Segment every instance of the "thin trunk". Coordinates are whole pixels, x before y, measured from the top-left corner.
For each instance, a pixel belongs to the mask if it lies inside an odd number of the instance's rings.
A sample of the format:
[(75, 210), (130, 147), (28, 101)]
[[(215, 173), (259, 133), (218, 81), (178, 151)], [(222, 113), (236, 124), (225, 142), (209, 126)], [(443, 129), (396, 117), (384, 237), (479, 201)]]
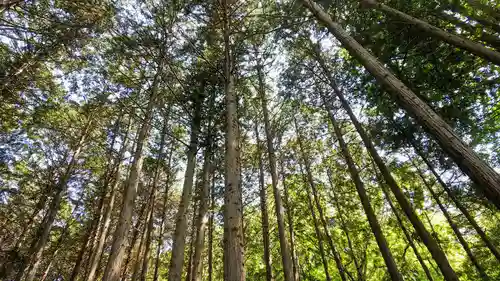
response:
[(259, 179), (260, 199), (261, 217), (262, 231), (264, 251), (263, 260), (265, 265), (266, 271), (266, 281), (273, 281), (272, 270), (271, 258), (270, 249), (269, 226), (269, 220), (267, 208), (267, 198), (265, 182), (264, 175), (264, 171), (262, 155), (262, 146), (259, 137), (258, 126), (255, 122), (255, 131), (258, 150)]
[(373, 8), (381, 11), (391, 16), (396, 17), (413, 25), (425, 32), (425, 33), (435, 37), (457, 47), (468, 51), (474, 54), (494, 63), (495, 64), (500, 65), (500, 53), (487, 48), (480, 44), (472, 41), (460, 36), (449, 33), (422, 20), (413, 17), (389, 6), (378, 2), (375, 0), (362, 0), (361, 3), (368, 8)]
[(448, 186), (441, 178), (434, 168), (432, 164), (427, 158), (422, 151), (415, 143), (413, 139), (409, 138), (408, 139), (411, 145), (427, 166), (443, 189), (445, 190), (449, 197), (454, 203), (456, 207), (460, 210), (479, 235), (482, 240), (488, 248), (498, 261), (500, 261), (500, 252), (481, 228), (478, 224), (474, 218), (469, 212), (455, 196), (452, 191)]
[(171, 167), (172, 163), (173, 145), (170, 145), (168, 160), (168, 172), (165, 185), (165, 190), (163, 200), (163, 204), (162, 217), (160, 225), (160, 231), (157, 240), (157, 247), (153, 277), (153, 281), (157, 281), (159, 272), (160, 254), (162, 246), (163, 240), (163, 236), (165, 229), (166, 211), (167, 209), (168, 197), (170, 186), (170, 180), (172, 171)]
[(329, 116), (343, 155), (356, 188), (372, 231), (375, 237), (391, 278), (394, 281), (404, 281), (398, 269), (381, 228), (371, 205), (368, 195), (360, 177), (359, 172), (354, 162), (348, 147), (343, 138), (341, 130), (336, 121), (335, 117), (332, 112), (329, 111)]
[(67, 167), (64, 173), (59, 180), (58, 185), (54, 188), (55, 194), (51, 202), (49, 209), (42, 223), (28, 252), (29, 259), (24, 261), (22, 266), (16, 278), (16, 281), (20, 281), (22, 279), (26, 266), (27, 268), (25, 281), (32, 281), (34, 278), (41, 261), (44, 248), (49, 240), (50, 232), (57, 215), (64, 194), (66, 190), (68, 181), (69, 181), (75, 165), (77, 164), (77, 161), (88, 135), (92, 121), (89, 120), (86, 125), (78, 142), (73, 151), (70, 162)]
[(92, 234), (94, 226), (93, 223), (94, 223), (94, 219), (92, 219), (88, 222), (87, 229), (82, 237), (81, 247), (76, 259), (76, 261), (69, 278), (68, 281), (75, 281), (77, 278), (81, 269), (86, 251), (89, 247)]
[[(146, 221), (141, 232), (139, 246), (136, 251), (134, 261), (133, 271), (131, 279), (131, 281), (138, 281), (138, 280), (140, 276), (140, 270), (142, 263), (141, 257), (142, 257), (145, 241), (148, 223), (147, 219), (146, 220)], [(122, 276), (122, 280), (125, 281), (126, 279), (126, 275)], [(148, 212), (147, 217), (148, 219), (149, 217), (149, 211)], [(152, 201), (148, 200), (149, 203)], [(150, 208), (147, 209), (149, 210)], [(148, 205), (149, 208), (149, 204)]]
[(313, 200), (309, 185), (308, 184), (306, 179), (305, 174), (303, 171), (302, 164), (299, 164), (301, 173), (304, 177), (303, 181), (306, 186), (307, 197), (308, 201), (308, 207), (312, 217), (316, 236), (320, 253), (325, 274), (326, 280), (326, 281), (330, 281), (332, 280), (329, 273), (328, 264), (328, 260), (326, 259), (324, 247), (323, 242), (322, 234), (318, 225), (318, 223), (313, 203), (312, 204)]
[[(377, 166), (386, 182), (395, 196), (397, 201), (415, 229), (417, 233), (437, 263), (446, 280), (451, 281), (459, 280), (457, 276), (450, 264), (444, 252), (439, 246), (437, 242), (432, 237), (423, 224), (389, 170), (384, 161), (380, 156), (374, 146), (373, 143), (359, 121), (358, 121), (345, 97), (338, 87), (335, 81), (331, 75), (325, 63), (318, 52), (316, 56), (324, 71), (328, 78), (336, 96), (337, 96), (346, 112), (349, 116), (356, 130), (360, 136), (364, 144)], [(332, 110), (331, 105), (323, 94), (323, 99), (329, 110)], [(333, 123), (333, 114), (330, 114)]]
[[(312, 191), (313, 198), (318, 212), (319, 216), (326, 238), (328, 244), (333, 256), (342, 281), (346, 281), (347, 279), (344, 267), (341, 260), (341, 257), (336, 248), (334, 244), (328, 227), (320, 200), (316, 185), (313, 178), (309, 161), (308, 162), (309, 156), (305, 152), (303, 143), (302, 142), (302, 138), (299, 131), (297, 131), (298, 135), (298, 140), (302, 161), (304, 164), (308, 182)], [(296, 130), (299, 129), (296, 123)]]
[[(188, 261), (186, 264), (186, 280), (189, 281), (191, 280), (191, 275), (193, 266), (193, 257), (196, 231), (195, 227), (197, 215), (196, 216), (197, 212), (199, 205), (200, 204), (195, 204), (192, 215), (191, 226), (190, 241), (189, 246)], [(195, 185), (199, 187), (198, 183)]]
[(208, 227), (209, 231), (208, 244), (208, 281), (212, 281), (213, 279), (213, 231), (214, 223), (215, 201), (214, 195), (215, 183), (215, 170), (212, 176), (212, 184), (210, 196), (210, 214)]
[(116, 195), (117, 190), (119, 186), (122, 173), (121, 163), (124, 158), (124, 155), (126, 151), (128, 140), (128, 132), (130, 127), (130, 123), (124, 136), (123, 143), (116, 160), (116, 171), (113, 177), (114, 182), (110, 190), (109, 199), (106, 205), (104, 213), (102, 217), (102, 225), (101, 230), (96, 237), (96, 245), (89, 259), (87, 275), (85, 279), (87, 281), (94, 281), (96, 277), (96, 273), (101, 257), (104, 247), (105, 242), (107, 237), (111, 222), (111, 217), (114, 206)]
[(243, 232), (243, 215), (240, 167), (239, 126), (237, 108), (238, 103), (234, 87), (234, 79), (233, 74), (234, 68), (232, 58), (230, 35), (231, 20), (232, 10), (230, 6), (233, 1), (229, 0), (222, 0), (224, 51), (224, 85), (226, 112), (226, 140), (225, 163), (224, 216), (224, 252), (223, 256), (224, 264), (224, 281), (245, 281), (243, 251), (244, 253)]
[(340, 225), (344, 233), (345, 233), (348, 244), (350, 250), (349, 251), (351, 258), (352, 258), (355, 265), (359, 281), (363, 281), (365, 279), (362, 271), (362, 267), (360, 265), (354, 252), (354, 249), (347, 226), (347, 225), (342, 215), (340, 203), (339, 199), (337, 196), (337, 194), (334, 189), (334, 186), (330, 169), (328, 169), (327, 173), (329, 180), (331, 188), (331, 193), (333, 194), (333, 198), (330, 199), (336, 204), (339, 221), (340, 221)]
[(268, 104), (265, 90), (265, 86), (262, 63), (259, 58), (257, 66), (257, 70), (259, 87), (258, 91), (262, 109), (266, 136), (268, 154), (268, 158), (272, 182), (273, 192), (275, 203), (275, 209), (278, 227), (279, 238), (282, 262), (283, 267), (284, 279), (286, 281), (294, 281), (293, 266), (288, 243), (286, 239), (286, 232), (284, 218), (284, 210), (280, 192), (278, 185), (278, 176), (276, 164), (276, 156), (273, 141), (274, 141), (274, 137), (272, 133), (269, 115), (269, 111), (266, 104)]
[(196, 236), (192, 266), (191, 281), (202, 281), (202, 264), (201, 260), (205, 241), (205, 234), (208, 218), (207, 214), (209, 209), (210, 188), (211, 184), (210, 179), (210, 175), (213, 170), (211, 160), (211, 144), (209, 138), (207, 138), (207, 147), (205, 150), (204, 161), (202, 175), (200, 198), (199, 200), (198, 217), (196, 223)]
[[(302, 0), (303, 4), (323, 23), (327, 26), (329, 30), (359, 62), (363, 64), (370, 73), (393, 94), (393, 99), (397, 102), (413, 116), (430, 134), (436, 138), (443, 149), (458, 165), (462, 170), (466, 174), (470, 177), (485, 194), (488, 199), (500, 209), (500, 175), (477, 155), (452, 129), (448, 124), (414, 93), (387, 69), (379, 61), (343, 30), (339, 24), (332, 21), (328, 14), (325, 13), (321, 7), (311, 0)], [(457, 280), (456, 275), (450, 271), (451, 280)]]
[(442, 203), (438, 196), (434, 191), (431, 185), (427, 181), (423, 175), (421, 170), (416, 166), (415, 166), (422, 181), (436, 203), (445, 217), (456, 236), (459, 242), (465, 251), (470, 260), (477, 270), (479, 274), (483, 280), (489, 280), (488, 276), (472, 252), (467, 242), (461, 233), (458, 227), (453, 220), (446, 208)]
[[(146, 214), (147, 209), (148, 211), (149, 201), (149, 195), (148, 198), (142, 205), (140, 210), (138, 214), (137, 220), (133, 228), (132, 238), (129, 246), (125, 255), (125, 261), (121, 275), (123, 281), (126, 277), (130, 262), (133, 261), (133, 250), (139, 248), (142, 241), (142, 227), (143, 227), (142, 223), (145, 218), (147, 221)], [(148, 196), (150, 193), (148, 189)]]
[(168, 276), (168, 281), (180, 281), (181, 279), (184, 262), (185, 241), (188, 227), (187, 218), (188, 210), (192, 200), (192, 193), (196, 162), (196, 156), (198, 148), (200, 124), (201, 118), (200, 114), (202, 99), (201, 95), (197, 95), (192, 97), (194, 105), (193, 117), (191, 127), (190, 143), (187, 153), (187, 161), (183, 186), (183, 190), (176, 217), (176, 224), (173, 239), (173, 243)]
[(137, 190), (142, 170), (143, 158), (143, 152), (150, 129), (150, 124), (153, 112), (156, 102), (158, 80), (160, 70), (158, 70), (154, 79), (152, 88), (143, 122), (139, 129), (132, 165), (126, 187), (124, 192), (122, 206), (116, 228), (114, 233), (112, 246), (107, 264), (103, 276), (103, 281), (118, 281), (120, 278), (120, 273), (125, 251), (125, 242), (127, 238), (131, 223), (133, 213)]
[[(291, 255), (293, 263), (293, 273), (295, 281), (300, 281), (300, 271), (299, 267), (298, 256), (295, 249), (295, 237), (293, 217), (291, 206), (285, 175), (283, 174), (282, 183), (283, 183), (284, 195), (285, 205), (288, 223), (288, 229), (290, 238), (290, 247)], [(284, 173), (283, 163), (281, 163), (281, 167), (282, 173)]]

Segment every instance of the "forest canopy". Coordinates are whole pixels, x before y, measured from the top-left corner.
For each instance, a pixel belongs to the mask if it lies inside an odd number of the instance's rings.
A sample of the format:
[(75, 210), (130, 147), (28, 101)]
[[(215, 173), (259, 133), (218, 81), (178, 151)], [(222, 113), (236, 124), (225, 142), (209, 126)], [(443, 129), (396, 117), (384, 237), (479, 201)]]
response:
[(2, 0), (0, 8), (0, 280), (27, 281), (129, 281), (231, 281), (260, 280), (271, 281), (500, 280), (500, 2), (493, 0), (143, 0)]

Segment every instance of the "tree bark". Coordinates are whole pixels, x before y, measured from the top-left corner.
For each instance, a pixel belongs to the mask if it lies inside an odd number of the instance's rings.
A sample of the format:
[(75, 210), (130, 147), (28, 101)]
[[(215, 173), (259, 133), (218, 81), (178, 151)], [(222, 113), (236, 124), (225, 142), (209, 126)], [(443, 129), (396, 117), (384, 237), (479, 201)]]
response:
[(477, 155), (453, 130), (448, 124), (414, 93), (387, 69), (372, 55), (350, 36), (346, 33), (338, 23), (333, 22), (329, 16), (312, 0), (302, 0), (303, 4), (322, 22), (327, 26), (329, 30), (359, 62), (363, 64), (368, 71), (383, 85), (387, 88), (392, 95), (394, 100), (413, 116), (433, 137), (435, 137), (443, 149), (473, 181), (477, 183), (478, 188), (485, 193), (486, 197), (500, 209), (500, 175)]
[(336, 137), (338, 141), (344, 158), (347, 164), (349, 172), (356, 188), (369, 223), (387, 267), (391, 280), (396, 281), (404, 281), (398, 269), (381, 228), (371, 205), (370, 200), (360, 177), (359, 172), (353, 160), (347, 145), (344, 140), (341, 130), (337, 123), (333, 114), (329, 109), (329, 115)]
[(264, 171), (262, 155), (262, 146), (259, 137), (258, 126), (255, 122), (255, 130), (256, 140), (258, 148), (258, 154), (259, 176), (259, 185), (260, 191), (259, 193), (260, 197), (261, 219), (262, 227), (263, 243), (264, 251), (263, 260), (265, 265), (266, 271), (266, 281), (273, 281), (272, 270), (271, 258), (270, 249), (269, 226), (269, 218), (267, 208), (267, 198), (265, 182), (264, 177)]
[(284, 210), (280, 192), (278, 185), (279, 184), (276, 163), (277, 162), (275, 150), (273, 142), (274, 138), (271, 128), (269, 113), (267, 106), (268, 103), (266, 95), (262, 61), (258, 60), (257, 69), (259, 89), (258, 90), (260, 100), (263, 114), (267, 145), (269, 165), (272, 182), (273, 192), (275, 203), (275, 209), (277, 221), (280, 246), (284, 277), (284, 281), (294, 281), (293, 266), (289, 248), (286, 238), (286, 234), (284, 218)]
[[(139, 246), (136, 251), (133, 266), (133, 271), (131, 279), (131, 281), (138, 281), (139, 277), (140, 277), (140, 273), (142, 262), (143, 249), (144, 249), (146, 235), (148, 223), (149, 213), (150, 208), (149, 207), (151, 203), (151, 201), (152, 200), (148, 200), (148, 211), (146, 216), (146, 220), (143, 226), (143, 229), (140, 234), (140, 239)], [(122, 279), (124, 281), (127, 279), (126, 276), (123, 276)], [(150, 198), (151, 199), (151, 195)]]
[(201, 260), (205, 241), (205, 235), (208, 218), (207, 214), (208, 214), (210, 195), (210, 175), (213, 169), (211, 161), (212, 155), (211, 141), (207, 136), (207, 146), (205, 150), (204, 161), (202, 176), (200, 198), (199, 200), (200, 204), (198, 210), (198, 216), (196, 224), (196, 236), (192, 266), (191, 281), (202, 281), (202, 264)]
[(210, 214), (208, 227), (209, 231), (208, 244), (208, 281), (212, 281), (213, 279), (213, 231), (214, 223), (215, 201), (215, 191), (214, 193), (215, 185), (215, 170), (212, 176), (212, 184), (210, 196)]
[(150, 129), (150, 124), (154, 108), (156, 103), (157, 89), (160, 71), (158, 70), (154, 80), (144, 119), (138, 131), (138, 135), (136, 147), (127, 185), (124, 192), (122, 206), (116, 228), (114, 233), (112, 246), (109, 258), (103, 276), (103, 281), (118, 281), (120, 278), (120, 273), (125, 251), (126, 240), (130, 227), (133, 213), (137, 190), (142, 170), (143, 160), (143, 152)]
[(328, 168), (327, 173), (328, 177), (331, 188), (331, 192), (333, 196), (334, 197), (330, 199), (336, 204), (338, 216), (340, 223), (340, 225), (344, 233), (345, 233), (348, 244), (350, 251), (350, 255), (353, 260), (354, 263), (356, 268), (358, 280), (361, 281), (365, 280), (364, 275), (362, 271), (362, 269), (354, 252), (354, 250), (347, 225), (342, 215), (340, 203), (338, 196), (337, 198), (337, 193), (335, 192), (334, 187), (333, 181), (330, 168), (329, 170)]
[[(50, 232), (57, 215), (64, 194), (67, 188), (67, 184), (70, 179), (71, 175), (76, 164), (84, 144), (88, 136), (92, 122), (90, 119), (89, 119), (73, 151), (70, 162), (54, 189), (55, 190), (55, 194), (52, 200), (48, 211), (38, 231), (35, 239), (31, 245), (27, 256), (29, 259), (24, 261), (18, 274), (15, 280), (20, 281), (26, 272), (24, 281), (32, 281), (34, 278), (41, 261), (44, 248), (49, 240)], [(25, 272), (26, 267), (28, 266), (28, 261), (30, 265)]]
[[(451, 266), (445, 254), (427, 230), (410, 204), (389, 170), (375, 148), (370, 138), (352, 111), (348, 102), (343, 95), (330, 73), (319, 53), (316, 53), (318, 61), (327, 76), (331, 86), (339, 100), (349, 116), (355, 128), (362, 140), (369, 153), (372, 157), (378, 168), (380, 170), (385, 181), (388, 185), (395, 196), (399, 204), (417, 232), (437, 263), (446, 280), (451, 281), (458, 280), (458, 278)], [(323, 94), (323, 99), (329, 110), (331, 111), (331, 105)], [(333, 118), (332, 114), (329, 115)]]
[(413, 17), (389, 6), (378, 2), (375, 0), (362, 0), (361, 3), (365, 3), (365, 6), (379, 10), (391, 16), (396, 17), (413, 25), (430, 35), (431, 35), (452, 45), (468, 51), (489, 61), (497, 65), (500, 65), (500, 53), (487, 48), (480, 44), (472, 41), (460, 36), (449, 33), (422, 20)]
[(326, 279), (326, 281), (330, 281), (333, 279), (331, 279), (328, 267), (328, 262), (325, 255), (325, 251), (324, 248), (322, 235), (319, 227), (313, 203), (312, 204), (313, 200), (312, 195), (302, 167), (302, 165), (300, 162), (300, 170), (303, 177), (303, 181), (306, 188), (308, 203), (308, 207), (312, 217), (316, 236), (324, 270)]
[(226, 141), (225, 164), (224, 216), (224, 252), (223, 256), (224, 264), (224, 281), (245, 281), (243, 250), (243, 231), (241, 177), (240, 173), (239, 126), (237, 108), (237, 98), (234, 89), (234, 79), (233, 74), (234, 68), (232, 58), (230, 35), (231, 20), (230, 19), (232, 13), (231, 0), (223, 0), (221, 4), (222, 8), (224, 49), (224, 85), (226, 112)]
[[(285, 207), (288, 223), (288, 227), (290, 243), (290, 247), (291, 255), (293, 263), (293, 275), (295, 281), (300, 281), (300, 274), (298, 258), (295, 248), (294, 224), (290, 200), (287, 186), (286, 185), (286, 178), (284, 174), (283, 174), (282, 181), (284, 192)], [(283, 163), (281, 161), (281, 167), (282, 173), (284, 173)]]
[[(424, 155), (422, 151), (415, 143), (413, 139), (407, 138), (411, 145), (427, 166), (438, 182), (445, 191), (450, 199), (454, 202), (455, 206), (459, 209), (476, 231), (479, 235), (482, 240), (488, 248), (498, 261), (500, 261), (500, 252), (481, 228), (478, 224), (474, 218), (469, 212), (455, 196), (452, 191), (448, 186), (441, 178), (425, 155)], [(408, 136), (404, 131), (403, 133)]]
[(302, 161), (304, 164), (308, 182), (312, 191), (312, 194), (319, 216), (326, 238), (326, 239), (331, 251), (342, 281), (346, 281), (347, 280), (344, 267), (341, 260), (341, 257), (336, 248), (333, 242), (323, 211), (320, 200), (313, 177), (309, 161), (308, 162), (309, 156), (305, 152), (303, 143), (302, 142), (302, 138), (298, 129), (297, 123), (295, 123), (296, 128), (298, 135), (298, 141), (301, 154)]
[(453, 220), (451, 216), (447, 210), (442, 203), (438, 196), (434, 191), (431, 185), (427, 181), (423, 175), (421, 170), (414, 163), (414, 167), (416, 168), (419, 175), (426, 188), (429, 192), (443, 214), (456, 236), (459, 242), (463, 248), (472, 263), (477, 270), (479, 274), (483, 280), (489, 280), (488, 276), (472, 252), (467, 242), (461, 233), (458, 227)]
[(198, 148), (200, 124), (201, 118), (200, 114), (201, 108), (202, 98), (201, 94), (194, 94), (192, 98), (194, 105), (193, 114), (194, 114), (191, 125), (190, 143), (187, 153), (187, 161), (183, 186), (183, 190), (176, 217), (176, 225), (173, 238), (173, 243), (168, 276), (168, 281), (180, 281), (181, 279), (184, 262), (184, 255), (185, 241), (188, 227), (187, 218), (188, 210), (192, 200), (192, 194), (193, 184), (196, 162), (196, 156)]

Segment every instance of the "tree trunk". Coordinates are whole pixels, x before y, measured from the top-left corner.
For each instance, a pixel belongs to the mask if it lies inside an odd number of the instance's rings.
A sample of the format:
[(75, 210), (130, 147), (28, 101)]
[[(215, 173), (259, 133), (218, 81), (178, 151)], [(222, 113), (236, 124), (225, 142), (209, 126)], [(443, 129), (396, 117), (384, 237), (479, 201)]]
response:
[[(335, 94), (341, 102), (342, 106), (346, 111), (369, 153), (372, 157), (378, 168), (380, 170), (385, 181), (388, 185), (395, 196), (397, 201), (412, 224), (419, 236), (430, 252), (437, 263), (446, 280), (451, 281), (458, 280), (458, 278), (451, 266), (445, 254), (427, 230), (415, 212), (404, 194), (393, 177), (391, 173), (378, 153), (368, 135), (352, 111), (348, 102), (343, 95), (327, 68), (318, 51), (317, 58), (329, 80)], [(331, 105), (323, 94), (323, 99), (331, 111)], [(332, 114), (329, 115), (333, 118)]]
[(313, 200), (312, 195), (306, 179), (305, 174), (303, 171), (302, 164), (298, 164), (300, 165), (300, 170), (303, 177), (303, 182), (306, 187), (307, 196), (308, 202), (308, 207), (312, 217), (316, 236), (320, 253), (325, 274), (326, 280), (326, 281), (330, 281), (332, 280), (329, 273), (328, 264), (325, 254), (322, 235), (319, 227), (313, 203), (312, 204)]
[(428, 34), (457, 47), (468, 51), (474, 54), (494, 63), (495, 64), (500, 65), (500, 53), (487, 48), (480, 44), (472, 41), (460, 36), (449, 33), (424, 21), (411, 16), (375, 0), (362, 0), (361, 3), (370, 8), (374, 8), (388, 14), (389, 15), (398, 18), (415, 26)]
[(153, 281), (157, 281), (159, 272), (160, 255), (161, 247), (162, 249), (163, 236), (165, 229), (165, 224), (166, 214), (168, 199), (168, 195), (170, 187), (170, 182), (172, 171), (171, 164), (172, 166), (173, 145), (170, 145), (168, 160), (168, 172), (165, 185), (165, 190), (163, 200), (163, 205), (162, 216), (160, 226), (160, 230), (157, 241), (157, 247), (153, 277)]
[(333, 198), (331, 198), (331, 202), (332, 201), (336, 204), (338, 216), (340, 223), (340, 225), (344, 233), (345, 233), (348, 244), (350, 251), (350, 255), (353, 260), (354, 263), (356, 268), (358, 279), (360, 281), (361, 281), (365, 280), (364, 275), (362, 271), (362, 267), (361, 267), (355, 254), (354, 249), (347, 226), (347, 225), (342, 215), (340, 203), (338, 196), (337, 198), (337, 193), (335, 192), (334, 187), (333, 181), (330, 168), (329, 170), (328, 168), (327, 173), (328, 177), (331, 188), (331, 193), (333, 194)]
[(18, 274), (15, 280), (20, 281), (22, 278), (26, 267), (30, 264), (26, 271), (25, 280), (29, 281), (33, 280), (40, 264), (44, 248), (49, 240), (50, 232), (57, 215), (62, 199), (67, 187), (67, 185), (82, 149), (85, 142), (88, 136), (92, 121), (90, 119), (85, 126), (81, 136), (73, 151), (70, 162), (67, 167), (64, 173), (59, 180), (58, 184), (54, 187), (55, 193), (54, 197), (52, 200), (48, 211), (37, 233), (36, 237), (31, 245), (27, 256), (29, 259), (24, 261)]
[(69, 278), (68, 281), (75, 281), (77, 278), (81, 269), (86, 251), (86, 250), (90, 245), (91, 235), (92, 237), (94, 219), (92, 219), (88, 222), (87, 229), (83, 237), (82, 238), (81, 247), (76, 259), (76, 261)]
[(274, 141), (274, 137), (272, 133), (269, 115), (269, 111), (267, 107), (268, 102), (267, 101), (263, 71), (263, 67), (262, 62), (258, 58), (257, 69), (259, 87), (258, 91), (263, 114), (267, 145), (269, 164), (272, 182), (273, 192), (275, 203), (275, 209), (277, 221), (280, 246), (283, 269), (284, 277), (284, 281), (294, 281), (293, 267), (290, 252), (286, 238), (286, 234), (284, 218), (284, 210), (280, 192), (278, 185), (278, 176), (276, 164), (277, 159), (273, 142)]
[(387, 267), (392, 280), (403, 281), (403, 279), (394, 260), (384, 235), (371, 205), (370, 201), (360, 177), (359, 172), (353, 160), (347, 145), (345, 142), (341, 131), (332, 112), (329, 109), (329, 116), (343, 155), (348, 167), (349, 172), (357, 190), (359, 196), (369, 223)]
[[(500, 261), (500, 252), (481, 228), (478, 224), (474, 218), (462, 204), (455, 196), (452, 191), (444, 181), (443, 181), (430, 162), (419, 147), (415, 144), (414, 140), (410, 138), (407, 138), (411, 145), (427, 166), (439, 183), (447, 193), (449, 198), (454, 202), (455, 206), (459, 209), (476, 231), (479, 235), (482, 240), (488, 248), (498, 261)], [(403, 133), (408, 136), (404, 131)]]
[(427, 189), (445, 217), (456, 236), (459, 242), (465, 251), (470, 260), (477, 270), (479, 274), (483, 280), (489, 280), (488, 276), (477, 260), (469, 246), (466, 240), (465, 240), (458, 227), (454, 222), (447, 210), (444, 206), (439, 198), (432, 188), (432, 187), (427, 181), (423, 175), (421, 170), (414, 163), (414, 167), (416, 168), (421, 179)]
[(208, 281), (213, 281), (213, 231), (214, 223), (215, 201), (214, 195), (215, 184), (215, 170), (212, 176), (212, 184), (210, 196), (210, 214), (208, 227), (209, 231), (208, 244)]
[(134, 154), (134, 158), (130, 172), (127, 185), (124, 192), (122, 206), (116, 228), (114, 233), (112, 246), (107, 264), (104, 272), (103, 281), (118, 281), (120, 278), (120, 273), (125, 251), (125, 242), (129, 231), (134, 208), (135, 199), (142, 169), (143, 159), (143, 151), (150, 129), (150, 124), (153, 112), (156, 102), (157, 90), (157, 86), (159, 78), (159, 69), (154, 79), (149, 100), (143, 122), (138, 131), (137, 143)]
[(116, 194), (117, 189), (120, 185), (122, 173), (121, 163), (124, 158), (124, 155), (126, 151), (128, 140), (128, 133), (130, 126), (130, 122), (126, 132), (124, 136), (123, 143), (116, 160), (116, 172), (115, 172), (113, 185), (111, 187), (108, 201), (105, 208), (104, 214), (102, 217), (102, 225), (101, 230), (98, 234), (98, 236), (96, 232), (97, 241), (96, 246), (91, 255), (89, 259), (87, 275), (85, 279), (87, 281), (94, 281), (96, 277), (96, 273), (100, 260), (108, 233), (111, 222), (111, 217), (114, 206)]
[(299, 265), (298, 256), (295, 249), (295, 237), (293, 217), (292, 211), (292, 207), (289, 196), (288, 189), (286, 185), (286, 178), (284, 172), (283, 162), (281, 162), (282, 181), (284, 192), (285, 207), (288, 223), (288, 229), (290, 238), (290, 247), (291, 255), (293, 263), (293, 273), (295, 281), (300, 281), (300, 272)]
[(271, 258), (270, 249), (269, 226), (269, 220), (267, 208), (267, 198), (265, 182), (264, 175), (264, 171), (262, 155), (262, 146), (259, 137), (258, 126), (255, 122), (255, 128), (256, 140), (258, 148), (258, 155), (259, 175), (260, 201), (261, 215), (262, 229), (263, 241), (264, 253), (263, 260), (265, 265), (266, 271), (266, 281), (273, 281), (272, 270)]
[(187, 161), (183, 186), (183, 190), (176, 217), (176, 225), (173, 240), (172, 252), (170, 262), (168, 277), (168, 281), (180, 281), (181, 279), (184, 262), (184, 255), (185, 241), (188, 227), (187, 218), (188, 210), (192, 200), (192, 194), (193, 184), (196, 162), (196, 156), (198, 148), (200, 124), (201, 118), (200, 114), (201, 108), (202, 98), (201, 94), (194, 94), (192, 98), (194, 105), (193, 117), (191, 127), (190, 143), (187, 153)]
[[(140, 274), (142, 262), (143, 249), (144, 249), (146, 234), (148, 225), (149, 211), (150, 210), (149, 205), (151, 204), (151, 200), (148, 200), (149, 204), (148, 205), (148, 212), (146, 216), (146, 220), (143, 226), (143, 230), (141, 231), (140, 238), (139, 246), (136, 251), (135, 254), (133, 270), (131, 281), (138, 281)], [(127, 279), (126, 276), (123, 276), (122, 279), (124, 281)]]
[[(329, 30), (359, 62), (363, 64), (372, 75), (393, 94), (393, 98), (397, 102), (414, 117), (430, 134), (436, 138), (443, 149), (476, 184), (485, 193), (486, 197), (500, 209), (500, 175), (491, 167), (486, 164), (453, 130), (450, 126), (414, 93), (388, 70), (372, 55), (350, 36), (346, 33), (338, 23), (333, 22), (329, 16), (312, 0), (302, 0), (303, 4), (322, 22), (327, 26)], [(450, 280), (456, 280), (455, 276)]]
[(305, 154), (304, 146), (302, 142), (302, 138), (299, 131), (296, 122), (295, 124), (298, 135), (298, 140), (302, 161), (304, 164), (308, 182), (312, 191), (312, 195), (317, 209), (318, 210), (319, 218), (323, 227), (327, 242), (328, 243), (333, 256), (342, 281), (346, 281), (347, 280), (344, 267), (341, 260), (341, 257), (336, 248), (333, 242), (323, 211), (320, 200), (312, 174), (310, 164), (308, 160), (309, 156)]
[(224, 85), (226, 112), (226, 141), (225, 164), (224, 216), (224, 281), (245, 281), (243, 252), (243, 238), (242, 199), (240, 166), (239, 135), (239, 126), (237, 108), (238, 101), (234, 89), (234, 79), (233, 74), (234, 68), (232, 58), (230, 35), (231, 31), (230, 29), (231, 25), (230, 18), (232, 13), (231, 0), (222, 0), (222, 6), (224, 49)]
[[(186, 264), (186, 280), (189, 281), (191, 280), (191, 276), (192, 270), (194, 249), (196, 230), (195, 226), (196, 222), (199, 204), (195, 204), (193, 207), (191, 223), (191, 232), (189, 236), (190, 238), (188, 257), (188, 261)], [(202, 188), (198, 185), (202, 183), (200, 182), (194, 185), (198, 187), (196, 188), (198, 189)]]
[(210, 179), (210, 175), (213, 171), (211, 160), (211, 140), (207, 136), (207, 146), (205, 150), (201, 187), (200, 198), (199, 200), (200, 204), (198, 210), (198, 216), (196, 224), (196, 236), (192, 266), (191, 281), (202, 281), (202, 264), (201, 260), (205, 241), (205, 234), (208, 218), (207, 214), (208, 214), (210, 195), (210, 188), (211, 184)]

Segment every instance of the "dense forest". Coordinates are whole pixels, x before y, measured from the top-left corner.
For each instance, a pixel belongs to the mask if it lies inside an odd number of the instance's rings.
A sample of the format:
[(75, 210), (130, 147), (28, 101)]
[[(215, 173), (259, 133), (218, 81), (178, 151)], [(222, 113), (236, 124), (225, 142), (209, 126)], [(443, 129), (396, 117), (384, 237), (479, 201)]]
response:
[(0, 280), (31, 281), (129, 281), (231, 281), (260, 280), (265, 281), (500, 280), (500, 3), (496, 0), (146, 0), (2, 0), (0, 10)]

